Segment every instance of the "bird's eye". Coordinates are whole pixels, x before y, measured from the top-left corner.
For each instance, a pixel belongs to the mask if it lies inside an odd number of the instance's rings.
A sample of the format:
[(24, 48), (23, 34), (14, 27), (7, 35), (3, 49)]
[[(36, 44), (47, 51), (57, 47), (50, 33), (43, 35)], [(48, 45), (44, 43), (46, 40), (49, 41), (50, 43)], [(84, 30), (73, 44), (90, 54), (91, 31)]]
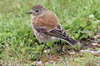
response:
[(38, 12), (38, 10), (35, 11)]

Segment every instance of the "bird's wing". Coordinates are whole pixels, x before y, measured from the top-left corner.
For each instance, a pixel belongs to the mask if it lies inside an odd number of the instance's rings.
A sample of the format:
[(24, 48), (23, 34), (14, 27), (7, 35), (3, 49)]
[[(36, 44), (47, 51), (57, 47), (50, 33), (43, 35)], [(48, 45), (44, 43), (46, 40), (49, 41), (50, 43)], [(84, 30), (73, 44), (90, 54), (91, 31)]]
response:
[(58, 24), (57, 28), (53, 29), (46, 27), (40, 27), (39, 25), (35, 24), (33, 24), (34, 27), (38, 32), (43, 33), (47, 35), (59, 38), (63, 39), (66, 38), (67, 35), (66, 34), (65, 30), (59, 25)]
[(53, 29), (46, 27), (40, 27), (39, 25), (35, 24), (33, 24), (34, 28), (40, 33), (43, 33), (47, 35), (59, 38), (64, 40), (67, 41), (72, 44), (76, 44), (77, 42), (77, 41), (71, 38), (67, 35), (65, 30), (64, 29), (64, 28), (59, 25), (58, 24), (57, 28)]

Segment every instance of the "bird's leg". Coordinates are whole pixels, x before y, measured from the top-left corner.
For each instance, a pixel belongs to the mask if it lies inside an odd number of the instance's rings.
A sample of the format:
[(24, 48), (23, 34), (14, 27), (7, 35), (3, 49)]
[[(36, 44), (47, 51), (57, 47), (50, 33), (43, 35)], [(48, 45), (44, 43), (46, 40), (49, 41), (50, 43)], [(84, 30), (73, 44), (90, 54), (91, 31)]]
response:
[(61, 44), (62, 42), (60, 39), (59, 46), (60, 44), (60, 50), (59, 48), (58, 52), (63, 52), (63, 44)]
[(63, 51), (63, 44), (61, 44), (60, 51)]
[(47, 43), (45, 43), (43, 48), (41, 52), (41, 57), (42, 55), (42, 54), (44, 51), (46, 44)]
[(60, 46), (61, 45), (60, 50), (62, 53), (63, 49), (63, 44), (61, 44), (63, 42), (60, 40)]
[(59, 44), (60, 46), (60, 50), (59, 48), (58, 53), (66, 54), (66, 51), (65, 53), (63, 49), (64, 43), (63, 45), (61, 40), (60, 40)]

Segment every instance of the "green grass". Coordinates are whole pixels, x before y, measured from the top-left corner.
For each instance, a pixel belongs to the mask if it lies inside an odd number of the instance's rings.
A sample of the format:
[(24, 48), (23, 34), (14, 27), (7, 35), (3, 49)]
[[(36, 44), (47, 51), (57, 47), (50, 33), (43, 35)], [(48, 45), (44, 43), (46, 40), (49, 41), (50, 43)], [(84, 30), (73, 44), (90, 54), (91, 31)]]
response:
[[(85, 53), (85, 54), (83, 53), (83, 55), (82, 56), (81, 55), (78, 55), (78, 58), (76, 54), (76, 57), (73, 56), (70, 56), (70, 57), (64, 57), (63, 60), (61, 60), (57, 62), (55, 62), (51, 64), (46, 64), (46, 66), (66, 66), (67, 64), (68, 66), (99, 66), (100, 65), (100, 62), (99, 62), (100, 61), (100, 57), (99, 58), (94, 56), (95, 56), (89, 53)], [(83, 57), (82, 57), (83, 56)]]
[[(27, 64), (31, 64), (34, 60), (38, 59), (37, 58), (40, 54), (41, 50), (43, 46), (43, 44), (40, 44), (35, 37), (32, 30), (31, 25), (30, 19), (30, 15), (28, 15), (25, 13), (30, 11), (30, 10), (34, 5), (41, 4), (48, 8), (50, 10), (56, 13), (61, 23), (64, 27), (69, 35), (75, 39), (80, 40), (87, 38), (90, 38), (94, 36), (95, 34), (100, 33), (100, 4), (99, 0), (0, 0), (0, 62), (1, 60), (0, 64), (4, 64), (7, 65), (7, 63), (9, 64), (13, 62), (16, 64), (18, 63), (22, 64), (21, 66), (26, 63)], [(56, 48), (56, 44), (52, 43), (49, 43), (48, 47), (52, 48), (52, 52), (54, 52), (55, 54)], [(67, 60), (66, 62), (71, 62)], [(86, 58), (85, 56), (85, 58), (83, 57), (85, 60)], [(70, 59), (72, 58), (70, 57), (69, 57)], [(90, 59), (91, 60), (89, 57), (88, 60)], [(79, 61), (82, 62), (82, 60)], [(76, 57), (75, 59), (77, 59)]]

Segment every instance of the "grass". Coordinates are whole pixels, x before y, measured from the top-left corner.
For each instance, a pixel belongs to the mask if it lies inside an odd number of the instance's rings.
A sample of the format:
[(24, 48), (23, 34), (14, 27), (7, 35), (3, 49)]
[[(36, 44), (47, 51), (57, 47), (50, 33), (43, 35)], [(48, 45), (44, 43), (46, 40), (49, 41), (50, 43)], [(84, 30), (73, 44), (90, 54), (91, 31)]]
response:
[[(100, 5), (99, 0), (0, 0), (0, 64), (4, 64), (5, 66), (8, 64), (19, 64), (19, 66), (27, 65), (28, 63), (28, 65), (30, 64), (39, 57), (41, 50), (43, 46), (43, 44), (40, 44), (35, 37), (32, 30), (30, 20), (30, 15), (28, 15), (25, 13), (30, 11), (30, 10), (34, 5), (41, 4), (48, 8), (50, 10), (56, 13), (61, 23), (64, 27), (69, 35), (75, 39), (80, 40), (86, 39), (87, 38), (91, 38), (96, 34), (100, 33)], [(94, 61), (95, 59), (99, 57), (90, 56), (90, 58), (83, 56), (83, 58), (78, 57), (74, 58), (76, 63), (77, 58), (79, 61), (79, 65), (87, 66), (89, 65), (83, 65), (89, 63), (85, 61), (86, 60), (90, 62), (91, 63), (93, 62), (94, 64), (96, 63), (96, 65), (94, 65), (95, 66), (100, 63), (95, 62)], [(57, 45), (52, 42), (51, 42), (47, 45), (50, 47), (46, 47), (46, 49), (50, 48), (52, 49), (52, 53), (56, 54)], [(62, 61), (66, 61), (68, 65), (71, 65), (71, 63), (74, 61), (69, 60), (65, 60), (68, 59), (72, 59), (72, 57), (69, 57), (64, 60)], [(56, 66), (60, 64), (65, 64), (65, 62), (63, 63), (58, 62)], [(84, 60), (84, 62), (82, 64), (81, 62)], [(52, 64), (55, 66), (56, 63)], [(91, 59), (91, 57), (93, 61), (90, 61)], [(43, 55), (47, 55), (49, 54), (45, 54)], [(51, 63), (50, 65), (52, 66)], [(89, 55), (88, 53), (87, 55)], [(73, 66), (73, 63), (72, 65)]]
[[(72, 66), (99, 66), (100, 65), (99, 60), (100, 62), (100, 58), (96, 57), (93, 55), (89, 53), (87, 53), (83, 54), (81, 57), (81, 55), (67, 56), (66, 58), (66, 56), (61, 60), (57, 62), (55, 62), (51, 64), (45, 64), (48, 66), (67, 66), (65, 65)], [(82, 58), (82, 56), (83, 56), (83, 57)]]

